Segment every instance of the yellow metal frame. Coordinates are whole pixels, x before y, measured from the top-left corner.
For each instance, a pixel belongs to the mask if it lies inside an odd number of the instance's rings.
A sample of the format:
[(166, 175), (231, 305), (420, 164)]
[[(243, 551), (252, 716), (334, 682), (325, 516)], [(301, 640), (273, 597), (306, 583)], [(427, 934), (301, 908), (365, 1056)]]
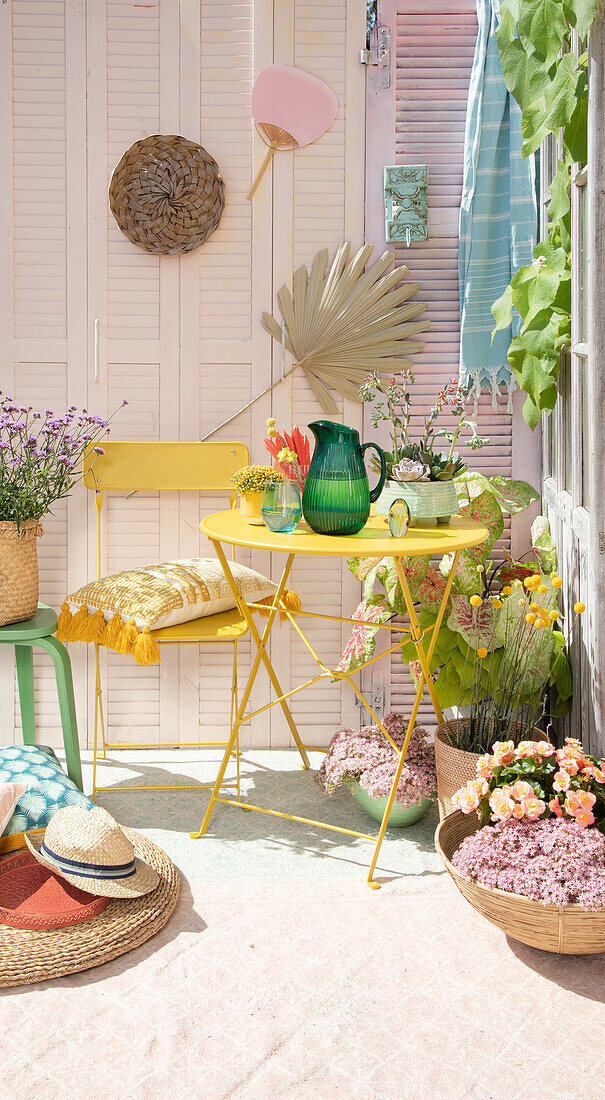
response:
[[(281, 543), (265, 531), (247, 533), (243, 524), (223, 522), (224, 512), (211, 517), (201, 525), (211, 542), (220, 561), (241, 615), (246, 621), (257, 650), (202, 823), (198, 831), (190, 834), (196, 840), (207, 832), (216, 802), (312, 825), (333, 831), (376, 841), (367, 877), (368, 886), (377, 890), (381, 886), (373, 877), (422, 698), (427, 688), (438, 723), (444, 721), (431, 672), (432, 659), (462, 548), (481, 544), (488, 535), (486, 528), (468, 521), (453, 522), (451, 537), (443, 535), (443, 528), (432, 536), (431, 531), (413, 531), (411, 539), (389, 540), (383, 527), (375, 518), (361, 534), (357, 550), (354, 538), (342, 539), (314, 536), (309, 532), (299, 540), (290, 536)], [(242, 722), (280, 704), (305, 770), (310, 766), (306, 750), (313, 749), (302, 742), (287, 703), (288, 699), (323, 679), (347, 681), (399, 756), (398, 762), (378, 836), (364, 833), (281, 811), (244, 802), (239, 792), (236, 799), (219, 796), (227, 768)], [(297, 617), (353, 623), (360, 621), (321, 613), (285, 611), (287, 619), (320, 668), (318, 675), (287, 691), (283, 691), (270, 661), (267, 648), (273, 626), (279, 612), (285, 613), (280, 602), (297, 552), (341, 556), (363, 553), (388, 554), (394, 558), (404, 601), (410, 622), (408, 629), (388, 624), (371, 624), (379, 628), (399, 633), (398, 641), (385, 652), (366, 661), (354, 671), (354, 675), (401, 647), (408, 639), (414, 642), (422, 670), (401, 750), (397, 748), (386, 728), (353, 679), (353, 674), (333, 669), (323, 662), (296, 621)], [(264, 549), (280, 549), (288, 555), (266, 625), (261, 636), (252, 617), (256, 604), (247, 603), (239, 593), (220, 540), (217, 536), (217, 528), (222, 539), (233, 545), (256, 545)], [(412, 551), (411, 557), (421, 554), (442, 554), (453, 551), (451, 567), (433, 627), (425, 632), (420, 626), (405, 571), (408, 545)], [(247, 713), (246, 709), (261, 663), (264, 665), (276, 695), (267, 705)], [(430, 635), (427, 650), (423, 644), (426, 634)]]
[[(139, 491), (163, 491), (228, 492), (231, 506), (235, 506), (236, 498), (230, 479), (236, 469), (249, 462), (248, 448), (242, 443), (112, 443), (104, 443), (104, 455), (95, 455), (90, 447), (86, 454), (84, 480), (86, 487), (95, 493), (97, 537), (98, 577), (102, 569), (101, 540), (101, 519), (105, 491), (121, 491), (130, 496)], [(182, 625), (151, 632), (158, 645), (231, 644), (233, 651), (229, 737), (229, 741), (145, 742), (109, 742), (106, 737), (100, 662), (100, 646), (95, 644), (95, 687), (92, 801), (98, 792), (117, 788), (96, 786), (97, 760), (106, 759), (107, 750), (224, 747), (231, 744), (229, 751), (236, 761), (236, 779), (223, 784), (224, 788), (233, 787), (240, 799), (239, 726), (234, 741), (231, 737), (238, 708), (238, 680), (237, 675), (238, 641), (248, 633), (247, 623), (237, 610), (187, 622)], [(121, 786), (120, 791), (215, 789), (212, 783)], [(99, 733), (102, 747), (99, 753)]]

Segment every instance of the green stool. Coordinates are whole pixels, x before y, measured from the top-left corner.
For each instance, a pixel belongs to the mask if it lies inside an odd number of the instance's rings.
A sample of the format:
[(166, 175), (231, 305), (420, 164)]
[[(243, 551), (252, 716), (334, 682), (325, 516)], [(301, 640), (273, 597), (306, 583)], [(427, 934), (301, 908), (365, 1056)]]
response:
[(41, 602), (36, 613), (31, 619), (0, 627), (0, 644), (14, 645), (15, 653), (23, 738), (23, 744), (32, 745), (36, 744), (33, 667), (33, 646), (39, 647), (50, 655), (54, 664), (67, 769), (70, 778), (83, 792), (82, 774), (70, 659), (65, 647), (53, 636), (57, 626), (57, 616), (51, 608)]

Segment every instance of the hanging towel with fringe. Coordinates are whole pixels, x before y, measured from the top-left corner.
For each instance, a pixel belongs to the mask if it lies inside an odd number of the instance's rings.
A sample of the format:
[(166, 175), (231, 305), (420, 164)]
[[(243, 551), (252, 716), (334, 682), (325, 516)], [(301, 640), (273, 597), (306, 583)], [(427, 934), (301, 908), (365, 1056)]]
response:
[(500, 0), (477, 0), (478, 33), (471, 75), (467, 107), (459, 241), (460, 343), (460, 382), (468, 387), (476, 408), (479, 395), (485, 388), (491, 392), (493, 405), (496, 409), (498, 393), (504, 387), (508, 392), (508, 412), (512, 411), (512, 393), (516, 384), (507, 357), (508, 346), (521, 327), (521, 318), (514, 312), (512, 326), (491, 336), (496, 324), (490, 306), (503, 292), (517, 268), (531, 262), (536, 241), (537, 219), (534, 157), (522, 159), (521, 110), (504, 83), (495, 33), (499, 20)]

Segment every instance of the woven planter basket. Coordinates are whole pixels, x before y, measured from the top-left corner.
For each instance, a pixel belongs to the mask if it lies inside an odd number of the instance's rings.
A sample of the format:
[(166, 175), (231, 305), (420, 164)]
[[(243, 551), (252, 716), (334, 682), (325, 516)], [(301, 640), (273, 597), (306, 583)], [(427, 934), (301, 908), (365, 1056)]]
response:
[(16, 523), (9, 521), (0, 521), (0, 626), (26, 620), (32, 617), (37, 610), (39, 589), (37, 546), (37, 538), (44, 533), (43, 527), (37, 519), (30, 519), (22, 523), (19, 532)]
[(441, 821), (436, 831), (435, 840), (437, 850), (460, 892), (477, 912), (514, 939), (538, 949), (560, 954), (592, 954), (605, 951), (605, 910), (587, 912), (576, 904), (566, 906), (546, 905), (523, 896), (470, 882), (460, 874), (450, 861), (463, 839), (479, 828), (479, 820), (476, 814), (465, 815), (457, 811)]
[(459, 726), (467, 724), (468, 718), (451, 719), (435, 729), (435, 760), (436, 766), (439, 816), (441, 820), (453, 811), (452, 797), (459, 789), (476, 776), (476, 763), (481, 755), (458, 749), (449, 744), (447, 737), (448, 733), (455, 739)]
[(203, 147), (183, 137), (174, 135), (154, 135), (136, 142), (124, 154), (113, 173), (109, 189), (109, 204), (118, 226), (131, 242), (150, 253), (166, 255), (188, 253), (203, 244), (218, 226), (224, 207), (224, 184), (216, 161)]

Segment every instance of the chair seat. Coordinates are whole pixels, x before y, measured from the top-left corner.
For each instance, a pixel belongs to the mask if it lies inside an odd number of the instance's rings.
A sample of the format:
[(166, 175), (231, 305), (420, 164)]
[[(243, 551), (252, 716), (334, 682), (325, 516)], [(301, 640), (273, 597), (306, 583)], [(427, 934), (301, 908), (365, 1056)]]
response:
[(47, 637), (55, 633), (57, 625), (57, 616), (54, 610), (43, 603), (39, 603), (37, 611), (32, 618), (19, 622), (13, 623), (0, 627), (0, 642), (17, 644), (37, 638)]
[(239, 611), (235, 609), (218, 613), (210, 616), (198, 618), (178, 625), (151, 631), (153, 637), (159, 644), (179, 643), (210, 642), (232, 641), (245, 635), (248, 628)]

